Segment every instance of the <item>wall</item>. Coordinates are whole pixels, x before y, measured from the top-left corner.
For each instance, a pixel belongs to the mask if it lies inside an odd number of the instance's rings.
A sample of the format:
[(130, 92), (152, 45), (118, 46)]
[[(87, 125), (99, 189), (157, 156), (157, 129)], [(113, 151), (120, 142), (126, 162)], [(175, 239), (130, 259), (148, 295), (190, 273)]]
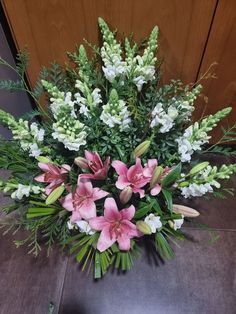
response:
[[(13, 93), (3, 90), (0, 90), (0, 108), (14, 115), (15, 116), (19, 116), (26, 112), (31, 110), (31, 105), (27, 95), (23, 92)], [(14, 67), (14, 60), (8, 44), (4, 32), (0, 23), (0, 53), (1, 57), (7, 61)], [(4, 66), (0, 66), (0, 79), (13, 79), (11, 80), (17, 79), (17, 75), (10, 69)], [(11, 138), (11, 132), (5, 128), (0, 125), (0, 135), (1, 135), (7, 138)]]

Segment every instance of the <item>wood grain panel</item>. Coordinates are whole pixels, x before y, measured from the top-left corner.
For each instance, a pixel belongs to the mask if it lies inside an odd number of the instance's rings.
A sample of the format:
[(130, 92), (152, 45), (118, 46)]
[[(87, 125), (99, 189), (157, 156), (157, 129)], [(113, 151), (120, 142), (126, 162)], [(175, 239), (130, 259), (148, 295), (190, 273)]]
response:
[[(199, 75), (205, 72), (211, 63), (215, 61), (219, 64), (213, 69), (217, 76), (217, 79), (208, 80), (204, 82), (204, 88), (203, 92), (208, 96), (209, 101), (205, 109), (206, 109), (205, 113), (208, 114), (216, 111), (228, 105), (233, 106), (233, 112), (229, 118), (227, 123), (232, 124), (236, 122), (236, 43), (236, 0), (220, 0), (217, 6), (213, 24), (210, 33)], [(204, 110), (205, 105), (203, 102), (198, 104), (196, 113), (196, 117), (200, 116)], [(220, 132), (215, 132), (214, 135), (218, 138)], [(223, 124), (227, 124), (226, 120)]]
[(98, 16), (102, 16), (113, 28), (118, 27), (119, 35), (135, 32), (135, 39), (139, 40), (149, 34), (153, 26), (157, 24), (160, 28), (160, 55), (166, 59), (163, 68), (165, 82), (171, 78), (180, 78), (187, 82), (194, 81), (200, 62), (217, 0), (198, 0), (121, 0), (117, 1), (107, 0), (42, 0), (38, 1), (26, 0), (3, 0), (3, 5), (17, 45), (20, 49), (27, 45), (31, 56), (29, 74), (31, 82), (35, 82), (40, 66), (47, 65), (51, 60), (65, 61), (65, 51), (73, 51), (76, 43), (81, 43), (84, 37), (91, 42), (98, 43), (99, 37), (97, 22)]

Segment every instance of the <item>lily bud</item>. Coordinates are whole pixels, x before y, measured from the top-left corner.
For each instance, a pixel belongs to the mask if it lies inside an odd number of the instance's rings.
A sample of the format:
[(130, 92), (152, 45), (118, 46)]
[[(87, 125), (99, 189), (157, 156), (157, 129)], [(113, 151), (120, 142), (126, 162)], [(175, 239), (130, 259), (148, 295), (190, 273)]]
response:
[(42, 163), (52, 163), (52, 161), (48, 158), (43, 156), (39, 156), (35, 158), (37, 159), (35, 160), (37, 160)]
[(177, 185), (180, 187), (185, 187), (189, 186), (189, 182), (185, 181), (181, 182)]
[(47, 198), (45, 202), (47, 206), (48, 205), (53, 204), (58, 198), (59, 200), (60, 195), (61, 196), (65, 189), (65, 187), (66, 186), (62, 185), (58, 187), (50, 193), (50, 194)]
[(199, 164), (198, 164), (191, 169), (189, 173), (191, 175), (193, 175), (201, 171), (206, 168), (209, 164), (209, 162), (205, 161), (207, 162), (203, 162)]
[(78, 157), (74, 159), (74, 163), (82, 169), (89, 169), (88, 163), (86, 159), (82, 157)]
[(137, 221), (136, 224), (137, 229), (144, 234), (148, 235), (152, 234), (152, 233), (151, 229), (149, 225), (143, 221), (139, 220), (141, 221)]
[(196, 217), (200, 215), (200, 213), (194, 209), (183, 205), (173, 204), (173, 212), (177, 214), (181, 214), (185, 217)]
[(134, 149), (133, 154), (135, 158), (139, 157), (148, 151), (148, 150), (150, 146), (151, 142), (150, 140), (146, 140), (140, 144)]
[(156, 166), (153, 173), (152, 178), (151, 176), (150, 187), (152, 188), (157, 184), (163, 172), (163, 168), (160, 166)]
[(132, 196), (132, 188), (129, 186), (126, 187), (126, 188), (122, 190), (122, 193), (121, 191), (119, 198), (120, 196), (120, 200), (122, 204), (126, 204), (130, 199)]
[(169, 220), (168, 221), (169, 226), (173, 229), (174, 228), (174, 224), (173, 221)]

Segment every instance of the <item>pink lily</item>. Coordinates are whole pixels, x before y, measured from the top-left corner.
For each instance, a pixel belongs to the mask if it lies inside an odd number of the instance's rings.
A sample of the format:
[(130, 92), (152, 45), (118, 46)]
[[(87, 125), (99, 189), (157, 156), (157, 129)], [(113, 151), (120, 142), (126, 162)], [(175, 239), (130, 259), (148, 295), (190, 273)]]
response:
[(92, 174), (81, 174), (79, 178), (90, 179), (102, 180), (106, 178), (107, 176), (110, 161), (110, 157), (107, 157), (104, 163), (104, 165), (98, 153), (96, 152), (94, 153), (89, 151), (85, 151), (85, 155), (87, 162), (88, 168), (94, 173)]
[[(154, 171), (158, 163), (156, 159), (149, 159), (146, 165), (145, 165), (143, 173), (146, 178), (150, 178), (149, 179), (150, 182), (154, 173)], [(158, 183), (157, 183), (151, 188), (150, 193), (153, 197), (154, 196), (159, 194), (161, 190), (161, 185)]]
[(71, 169), (72, 168), (68, 165), (64, 164), (60, 167), (54, 164), (50, 163), (43, 163), (39, 162), (38, 165), (40, 169), (44, 171), (44, 173), (34, 178), (35, 181), (39, 182), (50, 183), (45, 189), (45, 193), (48, 195), (56, 188), (66, 181), (66, 178), (68, 173)]
[(119, 212), (115, 201), (113, 198), (106, 198), (104, 206), (104, 216), (96, 217), (89, 220), (89, 224), (92, 229), (102, 232), (101, 233), (97, 244), (97, 248), (101, 253), (110, 247), (117, 241), (120, 249), (126, 251), (130, 249), (131, 245), (130, 239), (136, 236), (140, 236), (140, 234), (136, 227), (137, 226), (129, 221), (133, 218), (135, 213), (135, 209), (133, 205), (120, 211)]
[(87, 182), (83, 182), (79, 180), (77, 187), (74, 193), (70, 193), (66, 196), (62, 202), (62, 206), (69, 211), (72, 211), (71, 222), (75, 222), (79, 220), (83, 219), (87, 220), (93, 217), (96, 217), (96, 208), (95, 201), (105, 197), (109, 194), (109, 193), (99, 188), (93, 188), (92, 183), (88, 181)]
[(128, 186), (132, 188), (133, 193), (139, 193), (141, 198), (145, 197), (144, 196), (144, 190), (140, 188), (143, 187), (150, 181), (149, 178), (145, 178), (143, 174), (143, 172), (144, 168), (142, 167), (140, 158), (136, 158), (136, 164), (132, 166), (128, 169), (126, 165), (122, 162), (118, 160), (113, 161), (112, 165), (115, 169), (117, 173), (119, 176), (117, 181), (116, 182), (116, 186), (117, 188), (122, 190)]
[[(145, 165), (143, 173), (146, 178), (149, 178), (150, 182), (151, 180), (153, 175), (156, 167), (158, 164), (157, 160), (155, 159), (149, 159), (146, 165)], [(150, 192), (152, 196), (158, 195), (160, 193), (161, 189), (161, 185), (158, 183), (157, 183), (152, 187)], [(165, 167), (160, 177), (159, 181), (161, 182), (171, 170), (169, 167)]]

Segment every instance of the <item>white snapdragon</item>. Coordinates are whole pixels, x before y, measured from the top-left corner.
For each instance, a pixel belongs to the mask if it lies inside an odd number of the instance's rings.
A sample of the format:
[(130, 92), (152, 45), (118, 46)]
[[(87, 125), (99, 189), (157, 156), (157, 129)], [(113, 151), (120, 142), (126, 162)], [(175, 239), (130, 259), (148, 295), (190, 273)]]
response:
[(88, 222), (84, 220), (80, 220), (76, 222), (76, 223), (78, 227), (80, 232), (82, 233), (86, 233), (88, 235), (93, 235), (95, 232), (90, 226)]
[(182, 214), (182, 218), (178, 219), (174, 219), (173, 222), (173, 229), (176, 230), (180, 229), (182, 226), (184, 222), (184, 217)]
[(144, 84), (151, 80), (155, 79), (155, 66), (152, 64), (155, 64), (156, 58), (153, 58), (152, 62), (151, 60), (151, 64), (147, 63), (146, 64), (146, 60), (145, 55), (142, 57), (138, 55), (134, 59), (135, 64), (134, 75), (133, 81), (137, 87), (138, 91), (141, 91)]
[(182, 162), (190, 162), (192, 154), (196, 151), (201, 150), (202, 145), (208, 143), (210, 138), (212, 137), (207, 134), (217, 125), (217, 123), (226, 116), (227, 116), (232, 109), (233, 108), (229, 107), (222, 110), (213, 115), (210, 115), (203, 119), (200, 123), (196, 122), (185, 130), (183, 135), (175, 141), (178, 143), (178, 151)]
[(110, 56), (109, 54), (109, 50), (107, 50), (103, 46), (101, 49), (101, 54), (104, 64), (102, 67), (104, 74), (107, 80), (112, 83), (116, 77), (119, 77), (125, 74), (126, 70), (126, 63), (123, 61), (122, 60), (120, 55), (115, 53), (110, 53)]
[(160, 219), (160, 216), (157, 216), (153, 214), (149, 214), (149, 215), (145, 217), (144, 221), (150, 228), (152, 233), (156, 233), (156, 231), (162, 227), (162, 223)]
[(99, 18), (99, 26), (100, 26), (103, 38), (103, 45), (101, 49), (101, 55), (104, 65), (102, 68), (105, 76), (108, 81), (112, 83), (115, 79), (124, 76), (126, 72), (126, 62), (122, 61), (122, 52), (120, 44), (115, 39), (114, 35), (109, 29), (106, 23), (103, 19)]
[(87, 84), (79, 80), (77, 80), (75, 86), (75, 87), (79, 89), (80, 92), (77, 92), (74, 96), (76, 100), (76, 103), (80, 106), (79, 113), (87, 117), (91, 116), (90, 115), (89, 111), (94, 107), (95, 107), (102, 102), (101, 94), (101, 90), (98, 88), (93, 89), (91, 93), (91, 91)]
[(113, 89), (110, 94), (109, 101), (107, 104), (102, 106), (103, 110), (101, 114), (100, 119), (107, 125), (113, 129), (116, 125), (119, 126), (120, 131), (127, 131), (131, 122), (130, 113), (126, 105), (125, 101), (119, 99), (118, 95), (115, 89)]
[(155, 55), (157, 47), (158, 28), (154, 27), (149, 38), (147, 46), (144, 50), (143, 55), (135, 55), (137, 47), (135, 44), (131, 49), (130, 43), (127, 38), (125, 42), (126, 54), (126, 76), (131, 77), (139, 92), (142, 90), (143, 85), (155, 79), (155, 67), (156, 59)]
[(95, 232), (90, 226), (88, 222), (84, 220), (80, 220), (73, 222), (70, 221), (70, 219), (67, 223), (67, 226), (69, 230), (78, 229), (81, 233), (85, 233), (87, 235), (93, 235)]
[(60, 125), (61, 121), (53, 124), (53, 127), (54, 131), (52, 134), (53, 138), (58, 140), (58, 141), (63, 143), (65, 147), (66, 148), (72, 151), (77, 151), (81, 148), (79, 147), (82, 146), (86, 145), (86, 140), (87, 134), (85, 131), (81, 130), (83, 127), (83, 123), (82, 125), (78, 120), (74, 121), (74, 125), (69, 128), (63, 127)]
[(43, 128), (39, 127), (39, 125), (35, 122), (30, 125), (29, 125), (28, 121), (25, 121), (21, 119), (19, 119), (19, 120), (12, 129), (13, 139), (18, 140), (22, 149), (29, 152), (29, 156), (36, 157), (42, 154), (42, 151), (40, 147), (40, 143), (43, 142), (45, 132)]
[(70, 108), (70, 115), (74, 117), (76, 117), (75, 111), (74, 108), (75, 101), (72, 100), (72, 93), (70, 92), (65, 93), (63, 92), (59, 92), (61, 93), (57, 96), (59, 97), (51, 97), (50, 100), (51, 102), (50, 107), (55, 118), (57, 117), (57, 116), (60, 112), (61, 108), (62, 108), (65, 106)]
[(211, 186), (219, 187), (219, 185), (217, 183), (213, 182), (199, 184), (195, 183), (192, 183), (188, 185), (190, 186), (180, 188), (181, 192), (181, 193), (185, 198), (196, 197), (200, 197), (206, 194), (207, 193), (212, 193), (213, 191), (213, 187)]
[(167, 113), (163, 108), (163, 107), (162, 103), (158, 103), (154, 108), (151, 114), (152, 119), (151, 122), (150, 127), (152, 128), (156, 127), (160, 127), (159, 131), (161, 132), (159, 133), (164, 133), (169, 132), (169, 131), (174, 125), (174, 121), (178, 115), (178, 113), (177, 109), (172, 106), (169, 107)]
[(17, 199), (21, 200), (25, 195), (27, 197), (31, 194), (29, 193), (37, 194), (41, 193), (43, 190), (42, 188), (38, 186), (28, 185), (18, 184), (17, 189), (11, 194), (11, 198), (16, 199)]
[(129, 125), (131, 121), (130, 114), (126, 106), (126, 104), (123, 100), (119, 100), (115, 105), (111, 103), (107, 103), (107, 104), (102, 106), (103, 110), (101, 114), (100, 119), (107, 125), (112, 128), (118, 125), (121, 131), (125, 131), (129, 129)]
[(188, 127), (185, 131), (182, 137), (181, 137), (175, 140), (178, 144), (178, 151), (180, 155), (180, 158), (182, 162), (190, 162), (191, 160), (191, 156), (194, 152), (195, 151), (201, 150), (201, 146), (208, 142), (210, 137), (208, 136), (206, 132), (202, 131), (197, 138), (194, 139), (194, 132), (199, 129), (199, 126), (197, 122), (195, 124)]

